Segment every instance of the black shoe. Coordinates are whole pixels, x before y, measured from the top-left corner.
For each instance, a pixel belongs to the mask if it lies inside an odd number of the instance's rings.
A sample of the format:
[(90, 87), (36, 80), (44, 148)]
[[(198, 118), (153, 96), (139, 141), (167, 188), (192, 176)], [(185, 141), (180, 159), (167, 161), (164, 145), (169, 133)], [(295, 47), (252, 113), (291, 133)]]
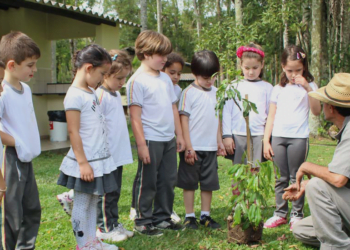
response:
[(201, 216), (200, 224), (206, 227), (213, 228), (211, 229), (216, 229), (221, 228), (221, 225), (215, 221), (209, 216), (205, 215)]
[(151, 236), (162, 236), (163, 234), (160, 230), (156, 229), (152, 224), (145, 224), (147, 225), (136, 226), (135, 224), (134, 229), (134, 231), (138, 232), (140, 234)]
[(198, 228), (199, 223), (198, 222), (196, 218), (194, 217), (186, 217), (184, 221), (184, 226), (187, 228), (197, 230)]
[(183, 230), (186, 228), (184, 227), (180, 224), (174, 223), (170, 218), (169, 220), (161, 221), (163, 222), (154, 225), (155, 228), (162, 230), (176, 230), (174, 231), (179, 230)]

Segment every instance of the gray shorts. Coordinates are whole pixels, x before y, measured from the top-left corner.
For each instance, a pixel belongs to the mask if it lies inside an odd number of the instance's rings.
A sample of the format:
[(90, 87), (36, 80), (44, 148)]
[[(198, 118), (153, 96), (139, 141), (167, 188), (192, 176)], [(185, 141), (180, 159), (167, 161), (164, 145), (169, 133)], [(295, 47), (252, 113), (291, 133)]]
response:
[(196, 151), (197, 157), (198, 159), (193, 166), (186, 163), (184, 157), (184, 152), (180, 152), (180, 160), (178, 174), (178, 180), (177, 187), (187, 190), (198, 190), (198, 181), (200, 184), (200, 190), (207, 191), (214, 191), (220, 189), (217, 169), (218, 169), (217, 155), (217, 151)]

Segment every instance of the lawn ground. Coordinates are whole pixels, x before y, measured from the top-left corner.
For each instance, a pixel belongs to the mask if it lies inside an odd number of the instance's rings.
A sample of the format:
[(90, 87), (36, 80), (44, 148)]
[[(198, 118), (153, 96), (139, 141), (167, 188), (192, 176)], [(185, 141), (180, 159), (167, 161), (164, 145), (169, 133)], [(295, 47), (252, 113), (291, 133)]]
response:
[[(162, 237), (152, 238), (137, 235), (126, 241), (117, 244), (121, 249), (130, 250), (150, 250), (156, 249), (160, 250), (173, 249), (247, 249), (314, 249), (301, 244), (295, 240), (287, 224), (276, 229), (263, 230), (263, 242), (251, 246), (243, 245), (236, 245), (227, 243), (227, 232), (225, 219), (228, 215), (229, 207), (228, 202), (230, 198), (230, 179), (227, 173), (228, 167), (231, 163), (223, 158), (219, 158), (219, 174), (221, 189), (214, 193), (211, 215), (222, 225), (222, 229), (214, 231), (202, 228), (196, 231), (187, 230), (180, 232), (166, 232)], [(71, 249), (75, 249), (75, 242), (70, 221), (68, 216), (64, 212), (56, 199), (56, 195), (67, 190), (60, 186), (56, 185), (59, 172), (59, 167), (65, 154), (51, 153), (42, 153), (33, 163), (40, 194), (40, 198), (42, 207), (42, 219), (36, 246), (38, 250)], [(130, 208), (133, 179), (135, 175), (137, 167), (137, 160), (132, 164), (124, 166), (122, 193), (119, 203), (120, 209), (120, 222), (131, 231), (133, 223), (128, 217)], [(327, 166), (331, 159), (335, 148), (335, 142), (326, 139), (320, 140), (312, 139), (310, 142), (310, 148), (308, 161)], [(174, 205), (175, 210), (182, 219), (185, 215), (181, 189), (175, 188), (176, 193)], [(263, 215), (266, 219), (273, 214), (274, 197), (269, 200), (269, 207), (263, 210)], [(195, 203), (197, 215), (200, 213), (200, 198), (197, 191)], [(309, 215), (309, 209), (306, 201), (305, 212), (305, 216)], [(134, 159), (136, 159), (136, 151), (133, 150)], [(279, 236), (283, 239), (278, 241)]]

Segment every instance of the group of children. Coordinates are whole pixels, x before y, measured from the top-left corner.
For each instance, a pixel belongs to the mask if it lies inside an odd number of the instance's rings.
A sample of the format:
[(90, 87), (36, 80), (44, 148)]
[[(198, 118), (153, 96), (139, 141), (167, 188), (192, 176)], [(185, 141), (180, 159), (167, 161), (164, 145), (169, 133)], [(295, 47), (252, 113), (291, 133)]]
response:
[[(246, 147), (247, 133), (239, 101), (227, 100), (222, 115), (222, 133), (218, 113), (215, 109), (217, 89), (214, 84), (221, 65), (214, 52), (206, 50), (195, 52), (191, 62), (191, 70), (196, 80), (182, 91), (178, 84), (184, 62), (179, 54), (173, 53), (170, 40), (164, 35), (148, 30), (140, 33), (135, 42), (136, 55), (142, 64), (128, 81), (126, 88), (131, 124), (138, 152), (138, 167), (133, 186), (132, 209), (136, 213), (134, 231), (148, 236), (161, 236), (164, 230), (196, 229), (200, 226), (216, 229), (222, 226), (210, 216), (212, 192), (219, 189), (218, 167), (217, 156), (232, 156), (233, 163), (240, 163)], [(125, 52), (118, 50), (107, 51), (97, 45), (88, 45), (76, 54), (74, 60), (74, 78), (64, 100), (69, 135), (72, 146), (60, 165), (60, 174), (57, 183), (72, 190), (56, 196), (67, 213), (71, 214), (71, 221), (77, 244), (76, 249), (118, 249), (116, 245), (104, 243), (101, 239), (116, 242), (132, 237), (134, 233), (124, 228), (119, 221), (118, 202), (121, 192), (123, 166), (133, 162), (127, 124), (119, 92), (132, 70), (130, 58)], [(282, 62), (283, 73), (280, 84), (274, 87), (261, 79), (265, 55), (260, 45), (251, 44), (238, 48), (237, 55), (240, 59), (244, 80), (232, 82), (242, 95), (248, 94), (249, 100), (257, 105), (258, 113), (250, 113), (249, 119), (254, 151), (253, 158), (255, 171), (259, 166), (258, 161), (272, 159), (280, 169), (281, 176), (276, 183), (276, 210), (273, 217), (266, 221), (264, 228), (271, 228), (287, 223), (288, 203), (282, 199), (283, 190), (290, 182), (295, 182), (296, 171), (307, 156), (308, 142), (308, 119), (309, 108), (317, 116), (321, 111), (320, 103), (306, 94), (318, 88), (308, 70), (306, 54), (299, 46), (289, 46), (283, 51)], [(34, 249), (40, 222), (41, 208), (31, 160), (40, 154), (40, 139), (33, 106), (30, 88), (24, 82), (29, 81), (36, 71), (36, 63), (40, 55), (40, 50), (31, 38), (20, 32), (12, 32), (2, 37), (0, 44), (0, 72), (4, 68), (5, 75), (1, 85), (4, 89), (0, 99), (1, 140), (4, 145), (2, 171), (5, 181), (0, 177), (0, 198), (4, 195), (2, 203), (2, 249)], [(175, 186), (182, 188), (186, 215), (183, 224), (178, 223), (173, 207)], [(291, 226), (303, 217), (303, 199), (293, 203), (290, 222)], [(199, 221), (194, 212), (194, 195), (199, 186), (201, 191), (201, 211)], [(181, 160), (177, 169), (177, 151)]]

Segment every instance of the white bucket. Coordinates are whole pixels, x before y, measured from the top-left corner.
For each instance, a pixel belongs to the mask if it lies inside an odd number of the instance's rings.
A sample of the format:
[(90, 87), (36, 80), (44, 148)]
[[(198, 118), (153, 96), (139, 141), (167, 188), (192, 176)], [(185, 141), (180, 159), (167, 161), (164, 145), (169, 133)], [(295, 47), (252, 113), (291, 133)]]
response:
[(62, 122), (50, 121), (50, 141), (55, 141), (53, 142), (62, 141), (67, 141), (68, 132), (67, 131), (67, 124), (66, 122)]

